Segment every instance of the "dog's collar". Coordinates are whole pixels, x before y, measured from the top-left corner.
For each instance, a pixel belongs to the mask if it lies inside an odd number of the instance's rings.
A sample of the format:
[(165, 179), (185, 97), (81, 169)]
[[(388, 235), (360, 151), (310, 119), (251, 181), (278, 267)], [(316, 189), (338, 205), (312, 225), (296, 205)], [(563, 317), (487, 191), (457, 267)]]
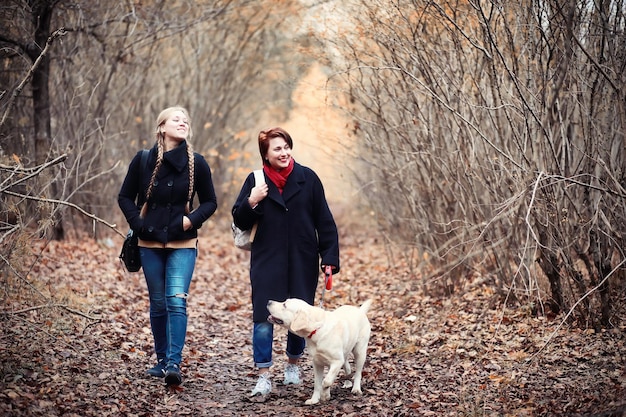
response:
[(308, 338), (312, 338), (312, 336), (316, 334), (317, 330), (318, 330), (320, 329), (316, 329), (312, 331), (308, 336)]

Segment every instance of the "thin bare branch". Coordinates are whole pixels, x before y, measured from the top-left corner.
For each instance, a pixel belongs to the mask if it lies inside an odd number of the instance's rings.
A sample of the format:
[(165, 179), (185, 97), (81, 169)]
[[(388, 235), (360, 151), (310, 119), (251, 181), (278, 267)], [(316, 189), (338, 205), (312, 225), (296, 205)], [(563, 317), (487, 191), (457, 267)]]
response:
[(4, 190), (3, 193), (13, 196), (22, 198), (34, 201), (38, 201), (47, 203), (63, 205), (71, 207), (75, 209), (87, 217), (110, 228), (119, 234), (119, 235), (123, 237), (126, 235), (116, 229), (116, 224), (112, 224), (98, 217), (93, 214), (89, 213), (79, 206), (75, 204), (66, 201), (44, 198), (31, 196), (6, 190)]
[(34, 72), (48, 52), (54, 40), (66, 34), (65, 29), (61, 28), (54, 32), (49, 36), (43, 49), (33, 64), (24, 78), (12, 93), (9, 99), (4, 113), (0, 121), (0, 127), (3, 126), (12, 108), (14, 101), (21, 93), (23, 89), (31, 79)]

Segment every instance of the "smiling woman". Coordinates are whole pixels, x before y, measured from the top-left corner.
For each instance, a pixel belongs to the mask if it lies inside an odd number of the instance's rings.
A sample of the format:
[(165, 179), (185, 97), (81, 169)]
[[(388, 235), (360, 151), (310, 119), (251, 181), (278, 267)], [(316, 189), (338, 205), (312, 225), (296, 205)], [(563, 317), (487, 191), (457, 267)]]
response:
[[(183, 107), (171, 107), (162, 111), (157, 118), (155, 133), (156, 143), (149, 152), (147, 166), (140, 165), (141, 151), (132, 160), (118, 197), (118, 203), (131, 228), (137, 233), (143, 270), (148, 289), (150, 304), (150, 318), (157, 364), (147, 371), (150, 376), (164, 377), (167, 385), (179, 385), (182, 381), (180, 366), (187, 328), (187, 299), (197, 256), (198, 229), (216, 211), (217, 203), (210, 168), (204, 157), (194, 152), (190, 140), (192, 133), (188, 112)], [(194, 195), (198, 197), (199, 205), (195, 210), (192, 204)]]
[(169, 116), (159, 127), (160, 133), (164, 136), (165, 144), (165, 150), (167, 151), (172, 149), (180, 144), (180, 142), (188, 138), (191, 139), (192, 134), (189, 119), (184, 109), (179, 109), (173, 108)]
[[(250, 276), (252, 291), (253, 323), (253, 356), (255, 365), (259, 371), (259, 378), (251, 394), (268, 395), (272, 388), (269, 371), (272, 364), (273, 323), (268, 322), (267, 304), (269, 300), (284, 300), (288, 298), (299, 298), (313, 304), (320, 270), (329, 265), (335, 273), (339, 271), (339, 248), (337, 227), (327, 203), (322, 183), (314, 171), (296, 162), (292, 157), (293, 141), (290, 134), (279, 126), (259, 133), (258, 144), (266, 182), (257, 184), (252, 173), (248, 176), (232, 209), (233, 221), (240, 229), (247, 230), (257, 225), (256, 235), (251, 247)], [(297, 384), (301, 382), (298, 361), (304, 352), (305, 339), (288, 332), (286, 352), (289, 362), (285, 370), (283, 384)]]

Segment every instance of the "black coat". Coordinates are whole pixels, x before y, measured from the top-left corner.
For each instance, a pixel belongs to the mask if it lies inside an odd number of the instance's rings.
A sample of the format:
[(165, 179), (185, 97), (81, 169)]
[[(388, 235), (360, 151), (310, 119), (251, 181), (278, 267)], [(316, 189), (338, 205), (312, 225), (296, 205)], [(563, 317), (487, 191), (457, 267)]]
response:
[(197, 238), (197, 231), (202, 225), (217, 209), (217, 200), (212, 181), (210, 167), (202, 155), (194, 152), (194, 194), (198, 196), (199, 206), (194, 209), (192, 205), (188, 217), (194, 226), (185, 232), (182, 226), (182, 218), (185, 214), (185, 206), (188, 197), (189, 175), (187, 148), (187, 143), (183, 142), (175, 148), (164, 153), (162, 165), (156, 177), (151, 198), (148, 202), (148, 208), (145, 218), (140, 218), (140, 212), (156, 161), (157, 151), (156, 146), (149, 151), (146, 169), (141, 173), (141, 157), (142, 151), (138, 152), (132, 160), (118, 196), (118, 203), (131, 228), (136, 231), (140, 239), (162, 243)]
[(266, 306), (269, 299), (281, 301), (291, 297), (300, 298), (313, 304), (321, 265), (331, 265), (336, 267), (334, 273), (339, 272), (339, 248), (337, 227), (328, 206), (322, 184), (315, 172), (308, 168), (296, 163), (286, 182), (282, 195), (274, 184), (266, 177), (270, 192), (253, 211), (247, 200), (254, 185), (254, 174), (249, 174), (232, 209), (233, 221), (242, 230), (250, 229), (258, 221), (258, 227), (251, 251), (250, 268), (250, 277), (252, 289), (253, 317), (254, 322), (264, 322), (269, 314)]

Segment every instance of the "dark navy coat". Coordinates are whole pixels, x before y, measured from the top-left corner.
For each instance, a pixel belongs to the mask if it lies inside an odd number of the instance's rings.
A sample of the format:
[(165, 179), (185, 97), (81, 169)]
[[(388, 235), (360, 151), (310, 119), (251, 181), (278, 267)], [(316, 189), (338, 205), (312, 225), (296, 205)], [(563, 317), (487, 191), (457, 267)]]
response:
[(233, 221), (242, 230), (251, 229), (255, 222), (259, 224), (252, 245), (250, 263), (250, 277), (252, 290), (253, 318), (255, 322), (265, 321), (269, 314), (266, 306), (269, 299), (281, 301), (291, 297), (300, 298), (313, 304), (321, 265), (331, 265), (336, 267), (335, 273), (339, 272), (339, 248), (337, 227), (326, 200), (324, 190), (320, 178), (310, 169), (295, 162), (294, 169), (288, 178), (281, 196), (277, 187), (266, 177), (269, 190), (268, 196), (253, 210), (247, 200), (254, 185), (254, 177), (252, 173), (248, 176), (232, 209)]
[(196, 238), (200, 227), (217, 210), (217, 201), (209, 165), (201, 154), (194, 153), (194, 195), (198, 196), (199, 205), (195, 210), (192, 203), (188, 217), (193, 225), (188, 231), (183, 230), (182, 221), (188, 196), (189, 176), (187, 145), (186, 141), (164, 154), (162, 164), (156, 178), (145, 218), (140, 218), (140, 212), (156, 161), (157, 153), (156, 144), (149, 152), (146, 169), (141, 173), (141, 158), (142, 150), (138, 152), (132, 160), (118, 196), (118, 203), (130, 226), (138, 235), (139, 239), (163, 243)]

